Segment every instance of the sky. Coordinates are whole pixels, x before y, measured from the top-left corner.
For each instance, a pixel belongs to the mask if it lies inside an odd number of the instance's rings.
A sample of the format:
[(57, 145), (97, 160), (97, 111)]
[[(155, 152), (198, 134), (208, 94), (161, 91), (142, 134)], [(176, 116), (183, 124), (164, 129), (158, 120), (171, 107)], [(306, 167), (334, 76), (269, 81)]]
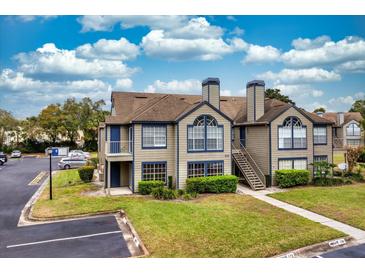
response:
[(355, 99), (365, 99), (365, 16), (0, 16), (0, 108), (8, 110), (16, 117), (21, 119), (39, 113), (47, 104), (60, 103), (71, 96), (77, 99), (89, 97), (95, 100), (104, 99), (109, 108), (111, 91), (128, 91), (199, 94), (201, 90), (201, 81), (208, 77), (219, 77), (221, 82), (221, 95), (245, 96), (245, 86), (248, 81), (256, 79), (264, 80), (267, 88), (278, 88), (299, 106), (311, 111), (322, 105), (329, 111), (348, 111)]

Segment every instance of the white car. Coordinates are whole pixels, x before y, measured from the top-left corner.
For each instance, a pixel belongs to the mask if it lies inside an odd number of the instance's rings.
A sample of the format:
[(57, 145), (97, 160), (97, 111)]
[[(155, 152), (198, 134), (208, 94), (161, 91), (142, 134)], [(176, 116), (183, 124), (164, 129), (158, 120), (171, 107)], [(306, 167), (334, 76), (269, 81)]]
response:
[(65, 158), (63, 158), (59, 161), (58, 165), (59, 169), (64, 169), (77, 168), (86, 165), (87, 162), (85, 158), (69, 157)]
[(81, 150), (71, 150), (68, 155), (68, 157), (76, 158), (80, 158), (82, 157), (88, 159), (90, 158), (90, 153), (88, 152), (84, 152)]
[(19, 150), (16, 150), (12, 151), (12, 152), (10, 157), (13, 158), (21, 158), (21, 152)]

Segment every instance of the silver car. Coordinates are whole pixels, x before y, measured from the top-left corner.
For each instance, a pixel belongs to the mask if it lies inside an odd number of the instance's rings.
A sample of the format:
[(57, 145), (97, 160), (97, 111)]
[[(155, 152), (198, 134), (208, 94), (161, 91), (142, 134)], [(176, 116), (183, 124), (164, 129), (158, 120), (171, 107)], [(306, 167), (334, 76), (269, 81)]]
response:
[(21, 158), (21, 152), (19, 150), (16, 150), (12, 151), (12, 152), (10, 157), (13, 158)]
[(71, 150), (68, 155), (68, 157), (78, 157), (82, 156), (87, 159), (91, 158), (90, 157), (90, 153), (89, 152), (85, 152), (81, 150)]
[(85, 158), (75, 157), (65, 157), (67, 158), (62, 158), (58, 164), (59, 169), (64, 169), (77, 168), (86, 165), (87, 161)]

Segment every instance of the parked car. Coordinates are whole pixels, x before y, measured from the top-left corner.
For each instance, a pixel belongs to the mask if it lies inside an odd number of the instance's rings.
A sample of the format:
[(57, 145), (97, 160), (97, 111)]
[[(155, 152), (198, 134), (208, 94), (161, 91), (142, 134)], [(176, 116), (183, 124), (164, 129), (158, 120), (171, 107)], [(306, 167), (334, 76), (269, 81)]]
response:
[(84, 152), (81, 150), (71, 150), (68, 155), (70, 157), (79, 157), (83, 156), (84, 158), (89, 159), (90, 157), (90, 153), (88, 152)]
[(86, 165), (87, 161), (85, 158), (71, 157), (67, 157), (61, 159), (58, 164), (59, 169), (64, 169), (77, 168)]
[(7, 162), (7, 155), (4, 153), (0, 151), (0, 162), (1, 160), (0, 165), (2, 165)]
[(13, 158), (21, 158), (21, 156), (22, 156), (20, 151), (19, 150), (16, 150), (12, 151), (12, 152), (10, 157)]

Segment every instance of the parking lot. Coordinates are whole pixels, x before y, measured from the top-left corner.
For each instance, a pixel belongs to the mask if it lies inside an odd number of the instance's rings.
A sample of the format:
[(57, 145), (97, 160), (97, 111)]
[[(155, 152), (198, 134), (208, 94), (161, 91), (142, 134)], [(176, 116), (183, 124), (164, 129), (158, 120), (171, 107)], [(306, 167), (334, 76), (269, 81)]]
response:
[[(0, 167), (0, 257), (102, 257), (106, 258), (115, 257), (127, 257), (131, 256), (125, 241), (114, 216), (110, 215), (69, 221), (56, 222), (52, 223), (18, 227), (19, 217), (23, 208), (40, 185), (27, 185), (42, 171), (47, 171), (49, 167), (49, 159), (43, 158), (23, 158), (21, 159), (11, 159), (4, 165)], [(53, 159), (53, 167), (57, 168), (57, 159)]]

